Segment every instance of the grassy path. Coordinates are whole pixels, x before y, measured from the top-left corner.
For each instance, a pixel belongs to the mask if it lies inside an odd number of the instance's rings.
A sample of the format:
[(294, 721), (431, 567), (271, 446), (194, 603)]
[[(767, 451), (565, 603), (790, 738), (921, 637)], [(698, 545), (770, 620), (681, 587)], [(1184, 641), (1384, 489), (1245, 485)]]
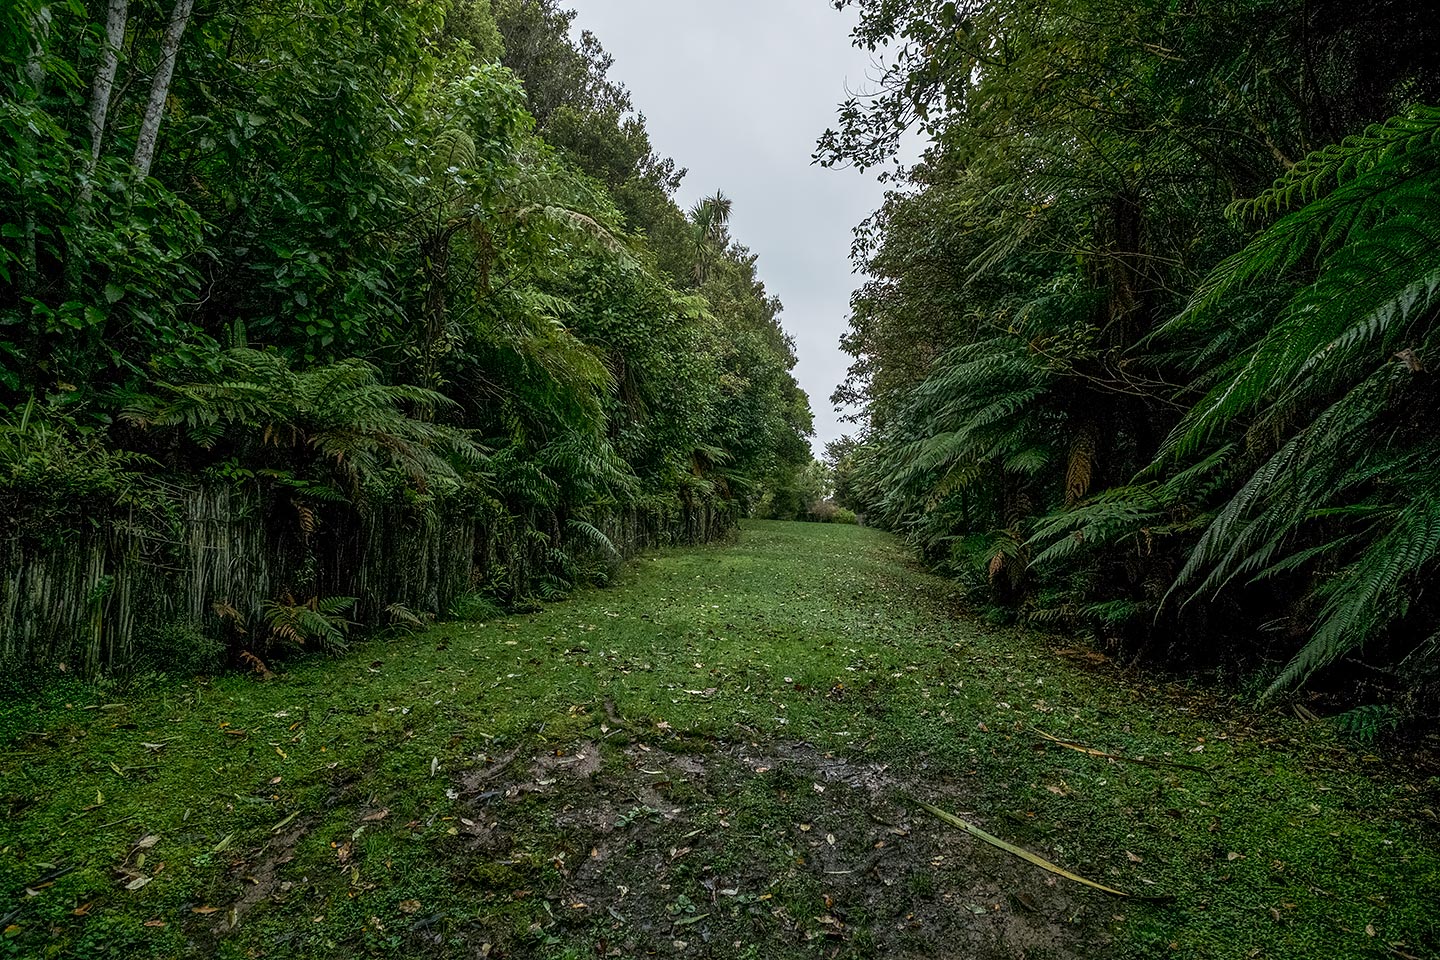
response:
[[(129, 957), (1136, 957), (1253, 958), (1440, 957), (1440, 873), (1435, 816), (1437, 785), (1389, 781), (1380, 763), (1324, 731), (1134, 677), (1015, 631), (988, 629), (955, 613), (949, 585), (914, 570), (890, 537), (858, 528), (753, 523), (736, 543), (641, 558), (613, 589), (587, 592), (535, 614), (437, 627), (422, 635), (368, 643), (338, 660), (308, 659), (267, 683), (241, 676), (100, 690), (74, 686), (0, 709), (0, 956)], [(1136, 893), (1173, 895), (1168, 905), (1118, 900), (1055, 878), (916, 810), (906, 798), (923, 798), (1095, 880)], [(1036, 729), (1119, 754), (1203, 765), (1206, 772), (1112, 761), (1057, 746)]]

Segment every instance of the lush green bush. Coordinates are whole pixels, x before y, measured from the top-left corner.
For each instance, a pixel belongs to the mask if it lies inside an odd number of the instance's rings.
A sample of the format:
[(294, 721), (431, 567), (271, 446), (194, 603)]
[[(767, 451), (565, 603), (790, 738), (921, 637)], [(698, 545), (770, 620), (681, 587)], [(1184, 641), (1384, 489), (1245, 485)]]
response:
[[(1103, 643), (1191, 667), (1251, 670), (1288, 663), (1267, 685), (1272, 697), (1309, 680), (1354, 700), (1377, 697), (1418, 705), (1440, 677), (1440, 612), (1423, 587), (1440, 570), (1431, 367), (1440, 301), (1440, 110), (1440, 75), (1430, 54), (1440, 42), (1440, 22), (1403, 3), (1380, 4), (1361, 22), (1333, 0), (1303, 6), (1264, 0), (1182, 5), (1004, 0), (966, 8), (938, 0), (879, 5), (860, 1), (860, 43), (900, 46), (872, 99), (850, 101), (820, 145), (821, 161), (872, 166), (891, 159), (906, 128), (923, 127), (932, 146), (856, 237), (857, 264), (870, 279), (856, 297), (845, 345), (856, 361), (835, 399), (864, 405), (869, 430), (830, 451), (839, 496), (873, 522), (906, 534), (928, 562), (964, 580), (973, 598), (1012, 609), (1029, 623), (1085, 631)], [(1372, 671), (1330, 670), (1345, 658), (1363, 658)], [(1386, 65), (1378, 74), (1354, 68), (1373, 59)]]
[(822, 500), (811, 505), (808, 511), (808, 519), (815, 522), (847, 524), (853, 525), (858, 523), (857, 515), (852, 511), (838, 505), (832, 500)]
[(224, 642), (202, 624), (186, 621), (174, 621), (153, 626), (138, 638), (136, 666), (140, 669), (182, 677), (189, 677), (214, 673), (228, 666), (228, 652)]
[[(384, 543), (397, 554), (433, 539), (433, 524), (483, 522), (505, 542), (475, 577), (511, 602), (610, 574), (615, 552), (582, 517), (625, 517), (665, 503), (677, 523), (748, 507), (797, 485), (809, 462), (810, 407), (791, 374), (796, 357), (752, 255), (729, 234), (730, 202), (718, 194), (686, 212), (673, 199), (682, 174), (656, 153), (626, 91), (607, 77), (610, 59), (593, 37), (571, 39), (571, 17), (553, 3), (350, 4), (331, 0), (243, 0), (172, 21), (169, 7), (135, 3), (92, 6), (16, 0), (0, 41), (0, 251), (0, 415), (0, 513), (35, 538), (65, 539), (80, 521), (111, 531), (149, 530), (158, 551), (185, 538), (149, 490), (178, 491), (226, 483), (265, 504), (266, 537), (284, 574), (261, 604), (229, 618), (252, 637), (268, 609), (271, 629), (338, 646), (340, 628), (317, 606), (345, 576), (315, 544), (332, 534), (364, 535), (365, 519), (403, 507), (415, 512), (414, 539)], [(371, 601), (355, 614), (384, 619)], [(173, 78), (150, 67), (173, 59)]]

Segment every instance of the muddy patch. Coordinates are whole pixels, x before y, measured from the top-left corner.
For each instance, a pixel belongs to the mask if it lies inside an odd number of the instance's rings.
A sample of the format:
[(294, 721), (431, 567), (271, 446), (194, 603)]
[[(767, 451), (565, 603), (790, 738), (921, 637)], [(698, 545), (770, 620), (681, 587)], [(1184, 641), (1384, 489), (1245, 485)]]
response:
[(875, 798), (891, 795), (904, 788), (904, 784), (891, 771), (890, 764), (854, 760), (828, 752), (822, 752), (805, 743), (792, 743), (762, 748), (754, 744), (728, 748), (728, 752), (740, 763), (756, 770), (763, 768), (802, 772), (821, 783), (842, 785), (865, 792)]
[(576, 781), (588, 780), (600, 770), (602, 757), (599, 745), (590, 741), (583, 741), (568, 748), (560, 749), (537, 756), (531, 769), (534, 786), (547, 786), (563, 780)]
[[(1100, 895), (1074, 887), (917, 812), (904, 798), (913, 794), (963, 808), (957, 794), (916, 771), (898, 771), (883, 763), (828, 754), (805, 744), (715, 743), (708, 752), (670, 750), (663, 744), (583, 742), (513, 762), (478, 784), (469, 773), (461, 779), (470, 808), (469, 874), (503, 880), (525, 851), (546, 850), (544, 870), (526, 872), (515, 891), (490, 883), (488, 897), (544, 897), (545, 917), (529, 934), (597, 956), (792, 957), (861, 957), (1073, 958), (1106, 956), (1113, 904)], [(477, 932), (503, 956), (530, 956), (531, 946), (496, 931)]]
[(293, 884), (281, 878), (282, 869), (294, 859), (296, 847), (308, 831), (308, 826), (298, 824), (273, 838), (248, 859), (234, 863), (230, 875), (240, 887), (240, 894), (218, 917), (212, 931), (217, 935), (224, 935), (236, 929), (247, 914), (257, 906), (287, 893)]

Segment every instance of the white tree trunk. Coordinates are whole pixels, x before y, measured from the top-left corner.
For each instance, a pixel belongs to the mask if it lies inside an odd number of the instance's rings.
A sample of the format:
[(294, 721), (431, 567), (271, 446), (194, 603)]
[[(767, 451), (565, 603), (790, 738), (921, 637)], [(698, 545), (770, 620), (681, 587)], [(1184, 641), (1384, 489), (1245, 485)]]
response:
[(138, 139), (134, 161), (134, 174), (137, 180), (142, 180), (149, 176), (165, 106), (182, 36), (192, 12), (194, 0), (177, 0), (162, 40), (161, 58), (156, 68)]
[[(29, 88), (27, 96), (33, 105), (39, 98), (44, 78), (43, 58), (46, 50), (51, 17), (48, 6), (42, 5), (35, 11), (31, 24), (30, 46), (25, 65), (25, 75)], [(20, 288), (22, 294), (29, 294), (34, 289), (38, 272), (37, 230), (34, 209), (29, 197), (29, 188), (21, 187), (21, 202), (23, 213), (24, 260), (21, 267)], [(21, 146), (22, 160), (20, 167), (23, 176), (33, 170), (38, 154), (38, 145), (33, 137), (25, 140)]]
[(119, 55), (124, 40), (128, 15), (128, 0), (109, 0), (107, 16), (105, 45), (91, 88), (87, 126), (91, 143), (90, 157), (86, 160), (80, 188), (79, 205), (83, 217), (93, 194), (93, 179), (101, 155), (107, 117), (117, 72)]

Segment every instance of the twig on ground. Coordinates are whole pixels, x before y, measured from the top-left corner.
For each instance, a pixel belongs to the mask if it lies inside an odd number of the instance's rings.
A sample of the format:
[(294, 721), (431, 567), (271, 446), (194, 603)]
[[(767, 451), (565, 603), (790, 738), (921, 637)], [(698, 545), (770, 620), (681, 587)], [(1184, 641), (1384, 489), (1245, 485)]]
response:
[(1160, 903), (1174, 901), (1174, 896), (1140, 896), (1103, 885), (1073, 873), (1039, 856), (1007, 842), (956, 816), (930, 804), (916, 800), (916, 805), (947, 824), (954, 826), (987, 843), (1042, 868), (1056, 875), (1114, 896), (1140, 901)]
[(1213, 773), (1205, 767), (1177, 761), (1161, 760), (1125, 756), (1100, 750), (1062, 739), (1035, 728), (1031, 728), (1032, 732), (1046, 740), (1071, 750), (1090, 756), (1149, 766), (1171, 767), (1199, 772), (1213, 777)]

